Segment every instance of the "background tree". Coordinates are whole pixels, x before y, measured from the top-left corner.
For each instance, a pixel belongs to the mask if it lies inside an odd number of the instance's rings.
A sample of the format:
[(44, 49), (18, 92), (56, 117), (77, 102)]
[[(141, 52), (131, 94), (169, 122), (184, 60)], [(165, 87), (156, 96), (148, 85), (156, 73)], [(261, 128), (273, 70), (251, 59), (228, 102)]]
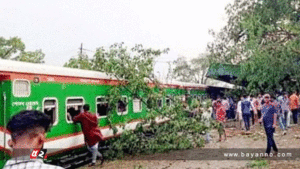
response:
[(196, 80), (194, 76), (194, 73), (191, 67), (191, 64), (187, 61), (186, 57), (182, 57), (184, 56), (178, 58), (172, 63), (176, 66), (175, 67), (173, 70), (173, 77), (178, 80), (184, 82), (194, 82)]
[(21, 39), (17, 37), (13, 37), (7, 40), (5, 38), (1, 37), (0, 38), (0, 58), (5, 59), (9, 59), (13, 56), (11, 55), (22, 52), (25, 50), (25, 45), (21, 40)]
[[(244, 1), (236, 0), (233, 5), (227, 5), (227, 13), (229, 16), (228, 24), (223, 28), (221, 32), (215, 35), (215, 41), (207, 45), (210, 52), (210, 59), (215, 63), (228, 63), (240, 65), (241, 69), (240, 75), (236, 82), (237, 85), (245, 85), (246, 92), (254, 94), (260, 92), (275, 92), (283, 90), (289, 91), (299, 89), (299, 68), (300, 53), (298, 50), (300, 47), (299, 35), (300, 31), (299, 16), (299, 0), (277, 0), (273, 1), (259, 0)], [(236, 31), (229, 28), (235, 28)]]
[(207, 54), (200, 54), (198, 57), (191, 60), (192, 69), (195, 75), (197, 83), (206, 84), (207, 79), (206, 74), (208, 70), (210, 64), (209, 59), (207, 56)]
[(25, 51), (25, 45), (21, 40), (21, 39), (17, 37), (13, 37), (7, 40), (5, 38), (1, 37), (0, 38), (0, 58), (4, 59), (8, 59), (20, 61), (36, 63), (44, 63), (44, 59), (45, 55), (42, 51), (41, 49), (33, 52), (31, 51)]
[(29, 52), (22, 51), (16, 58), (12, 59), (14, 60), (26, 62), (37, 63), (44, 63), (44, 59), (45, 55), (42, 51), (43, 50), (37, 50), (33, 52), (29, 51)]
[(206, 76), (205, 76), (209, 67), (209, 59), (208, 59), (206, 54), (201, 54), (196, 58), (195, 58), (190, 61), (186, 61), (188, 60), (184, 57), (179, 57), (174, 63), (175, 68), (171, 71), (169, 69), (169, 73), (172, 72), (174, 78), (180, 81), (185, 82), (191, 82), (205, 84), (207, 79)]
[(75, 68), (81, 69), (92, 70), (92, 61), (93, 60), (89, 59), (88, 55), (84, 54), (78, 54), (78, 58), (72, 58), (67, 62), (64, 64), (64, 67)]

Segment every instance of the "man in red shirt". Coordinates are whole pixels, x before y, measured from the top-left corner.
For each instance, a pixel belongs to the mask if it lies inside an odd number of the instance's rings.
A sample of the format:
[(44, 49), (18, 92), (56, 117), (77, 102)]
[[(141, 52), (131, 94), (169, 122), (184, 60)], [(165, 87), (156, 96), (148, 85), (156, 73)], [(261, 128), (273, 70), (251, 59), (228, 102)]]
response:
[(217, 127), (219, 134), (219, 140), (221, 143), (223, 133), (224, 135), (224, 140), (226, 140), (226, 133), (224, 128), (224, 124), (223, 124), (226, 120), (226, 110), (222, 104), (220, 100), (218, 100), (216, 106), (216, 113)]
[(293, 115), (293, 118), (294, 124), (297, 124), (298, 120), (298, 115), (299, 101), (299, 97), (297, 95), (297, 91), (295, 91), (290, 97), (290, 105), (289, 105)]
[(92, 161), (91, 166), (94, 166), (96, 162), (96, 158), (99, 157), (101, 160), (101, 165), (103, 162), (103, 158), (102, 154), (98, 151), (98, 142), (104, 139), (103, 138), (103, 137), (100, 130), (98, 128), (98, 120), (96, 116), (96, 115), (90, 113), (89, 110), (90, 108), (88, 104), (85, 104), (83, 107), (84, 112), (79, 114), (72, 118), (74, 123), (79, 122), (81, 123), (81, 125), (85, 140), (85, 142), (87, 145), (88, 150), (92, 153)]

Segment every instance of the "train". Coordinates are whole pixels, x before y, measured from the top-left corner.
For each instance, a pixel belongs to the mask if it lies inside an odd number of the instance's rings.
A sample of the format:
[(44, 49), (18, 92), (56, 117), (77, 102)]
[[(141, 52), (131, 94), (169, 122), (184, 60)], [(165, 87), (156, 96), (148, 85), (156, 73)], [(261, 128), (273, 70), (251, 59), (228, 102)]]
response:
[[(141, 100), (132, 96), (129, 91), (122, 91), (122, 98), (127, 102), (118, 101), (116, 112), (112, 114), (112, 122), (118, 124), (130, 119), (130, 123), (126, 124), (125, 128), (121, 126), (117, 126), (118, 132), (114, 133), (110, 127), (107, 117), (107, 96), (110, 89), (114, 86), (119, 84), (119, 80), (104, 73), (96, 71), (50, 66), (42, 64), (30, 63), (0, 59), (0, 158), (0, 168), (5, 164), (6, 160), (10, 158), (12, 154), (12, 149), (8, 145), (8, 141), (11, 137), (6, 128), (7, 123), (11, 117), (22, 110), (39, 110), (50, 116), (53, 124), (52, 128), (47, 134), (47, 138), (44, 147), (47, 151), (47, 158), (49, 163), (53, 163), (59, 165), (64, 165), (64, 161), (70, 159), (70, 152), (78, 151), (84, 149), (84, 137), (79, 124), (74, 124), (68, 110), (72, 107), (79, 111), (87, 102), (90, 106), (90, 111), (96, 113), (98, 120), (98, 125), (105, 139), (109, 139), (120, 135), (125, 129), (134, 130), (137, 125), (147, 114), (147, 107)], [(177, 82), (170, 84), (165, 83), (161, 85), (169, 96), (182, 96), (184, 99), (188, 95), (197, 98), (202, 99), (207, 97), (207, 86), (201, 84), (185, 83)], [(157, 104), (158, 107), (165, 105), (171, 104), (170, 97), (162, 98)], [(163, 122), (165, 119), (157, 119), (157, 123)], [(76, 157), (84, 156), (84, 154), (78, 154)], [(76, 159), (75, 163), (80, 163)]]

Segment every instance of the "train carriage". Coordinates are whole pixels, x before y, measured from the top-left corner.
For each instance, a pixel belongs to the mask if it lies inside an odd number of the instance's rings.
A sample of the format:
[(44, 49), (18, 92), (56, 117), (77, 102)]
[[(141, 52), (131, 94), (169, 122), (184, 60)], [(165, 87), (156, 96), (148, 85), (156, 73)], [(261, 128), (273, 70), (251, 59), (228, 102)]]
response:
[[(1, 156), (0, 167), (4, 164), (5, 161), (11, 154), (12, 149), (8, 146), (7, 142), (10, 138), (10, 134), (6, 131), (5, 127), (9, 119), (15, 114), (24, 109), (32, 109), (39, 110), (47, 114), (51, 117), (53, 124), (51, 130), (47, 135), (47, 139), (45, 143), (44, 148), (48, 149), (47, 156), (74, 149), (84, 147), (84, 138), (79, 124), (74, 124), (68, 112), (69, 108), (73, 107), (79, 111), (85, 103), (90, 104), (91, 112), (95, 112), (99, 121), (99, 127), (106, 140), (122, 133), (124, 128), (118, 126), (118, 133), (114, 135), (113, 130), (109, 128), (108, 124), (107, 113), (107, 101), (105, 96), (107, 96), (110, 88), (114, 85), (118, 85), (120, 81), (113, 77), (109, 77), (104, 73), (92, 71), (50, 66), (39, 64), (19, 62), (6, 60), (0, 60), (0, 158)], [(128, 104), (119, 101), (117, 107), (118, 112), (112, 114), (113, 123), (121, 123), (130, 118), (131, 122), (126, 125), (124, 129), (135, 129), (136, 126), (146, 114), (146, 105), (142, 103), (140, 99), (133, 98), (129, 91), (123, 90), (122, 96)], [(206, 87), (205, 85), (193, 84), (174, 83), (161, 85), (166, 89), (168, 97), (161, 100), (158, 106), (165, 104), (170, 105), (172, 101), (171, 97), (177, 95), (185, 96), (188, 94), (204, 96)]]

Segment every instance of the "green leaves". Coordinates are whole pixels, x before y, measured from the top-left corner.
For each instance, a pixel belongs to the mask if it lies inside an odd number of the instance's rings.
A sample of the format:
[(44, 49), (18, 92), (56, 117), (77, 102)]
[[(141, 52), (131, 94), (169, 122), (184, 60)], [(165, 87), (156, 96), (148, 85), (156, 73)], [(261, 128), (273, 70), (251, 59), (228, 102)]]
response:
[(170, 72), (174, 78), (179, 80), (180, 81), (186, 82), (203, 83), (201, 84), (205, 83), (206, 77), (205, 79), (205, 75), (208, 69), (209, 65), (209, 61), (206, 55), (207, 54), (200, 54), (199, 57), (192, 59), (189, 63), (185, 57), (179, 57), (175, 62), (174, 60), (175, 67), (173, 70), (169, 70), (169, 74)]
[[(166, 106), (163, 100), (167, 97), (165, 88), (160, 88), (160, 84), (157, 80), (152, 79), (154, 59), (160, 55), (167, 52), (170, 49), (159, 50), (155, 50), (151, 48), (146, 49), (141, 45), (136, 45), (131, 49), (124, 47), (124, 43), (116, 44), (111, 45), (109, 49), (105, 49), (101, 47), (97, 49), (93, 59), (89, 60), (88, 58), (84, 59), (89, 62), (92, 70), (106, 72), (108, 75), (113, 76), (120, 80), (121, 84), (117, 86), (111, 86), (107, 95), (109, 104), (110, 110), (107, 116), (108, 122), (115, 135), (117, 131), (116, 125), (119, 125), (116, 114), (118, 101), (122, 100), (122, 94), (135, 98), (141, 99), (142, 103), (147, 105), (147, 115), (142, 123), (136, 127), (136, 131), (126, 131), (118, 138), (109, 139), (106, 144), (112, 147), (107, 151), (103, 153), (106, 158), (118, 158), (122, 157), (126, 154), (133, 154), (146, 153), (163, 152), (178, 149), (185, 149), (204, 145), (203, 139), (201, 135), (211, 128), (206, 125), (200, 115), (194, 118), (188, 118), (186, 112), (184, 111), (180, 95), (178, 96), (168, 96), (171, 100), (172, 105)], [(158, 118), (168, 118), (171, 120), (167, 123), (157, 125), (155, 119)], [(75, 65), (78, 64), (78, 60), (72, 59), (67, 64)], [(126, 119), (126, 116), (122, 116), (125, 120), (124, 125), (131, 119)], [(148, 128), (144, 127), (143, 124), (149, 124)], [(149, 87), (149, 82), (155, 85)], [(201, 104), (197, 101), (197, 107)], [(160, 108), (158, 102), (163, 105)]]
[(92, 63), (90, 59), (89, 59), (87, 55), (83, 54), (84, 55), (79, 54), (78, 58), (71, 58), (68, 62), (64, 64), (64, 67), (76, 68), (81, 69), (92, 70)]
[(36, 63), (44, 63), (44, 59), (45, 55), (42, 51), (43, 50), (37, 50), (33, 52), (28, 51), (30, 52), (24, 52), (24, 51), (20, 53), (20, 55), (15, 58), (14, 59), (14, 60), (27, 62)]
[(132, 155), (145, 154), (161, 152), (167, 152), (171, 150), (176, 150), (187, 149), (195, 147), (202, 147), (204, 144), (203, 134), (204, 134), (209, 130), (209, 126), (205, 125), (205, 121), (199, 117), (193, 118), (187, 118), (183, 113), (178, 111), (177, 117), (172, 119), (167, 123), (159, 125), (155, 125), (151, 127), (142, 129), (141, 125), (137, 126), (137, 130), (133, 131), (125, 131), (119, 138), (115, 138), (107, 141), (105, 145), (110, 145), (111, 148), (108, 151), (104, 152), (104, 156), (108, 159), (120, 158), (127, 154)]
[(25, 47), (25, 45), (21, 40), (20, 38), (16, 37), (11, 38), (7, 40), (2, 37), (0, 37), (0, 58), (4, 59), (8, 59), (12, 57), (12, 55), (18, 53), (16, 52), (20, 52), (24, 51)]
[(31, 51), (25, 51), (25, 45), (21, 40), (21, 39), (17, 37), (13, 37), (7, 40), (5, 38), (1, 37), (0, 38), (0, 58), (5, 59), (10, 59), (20, 61), (36, 63), (44, 63), (44, 59), (45, 55), (42, 51), (41, 49), (33, 52)]
[[(299, 78), (297, 74), (299, 69), (300, 52), (296, 49), (300, 48), (299, 42), (300, 28), (299, 22), (295, 22), (296, 15), (299, 16), (299, 12), (295, 4), (300, 1), (286, 0), (267, 1), (263, 0), (255, 1), (236, 0), (233, 4), (227, 7), (229, 18), (227, 26), (217, 35), (214, 43), (210, 44), (208, 48), (213, 61), (219, 63), (223, 61), (233, 64), (239, 64), (241, 68), (241, 73), (236, 82), (237, 85), (245, 85), (246, 93), (256, 94), (259, 92), (264, 92), (268, 91), (273, 92), (284, 91), (290, 91), (294, 89), (300, 89), (297, 83), (294, 83), (292, 79)], [(232, 27), (236, 29), (227, 29)], [(237, 32), (234, 30), (238, 30), (238, 35)]]

